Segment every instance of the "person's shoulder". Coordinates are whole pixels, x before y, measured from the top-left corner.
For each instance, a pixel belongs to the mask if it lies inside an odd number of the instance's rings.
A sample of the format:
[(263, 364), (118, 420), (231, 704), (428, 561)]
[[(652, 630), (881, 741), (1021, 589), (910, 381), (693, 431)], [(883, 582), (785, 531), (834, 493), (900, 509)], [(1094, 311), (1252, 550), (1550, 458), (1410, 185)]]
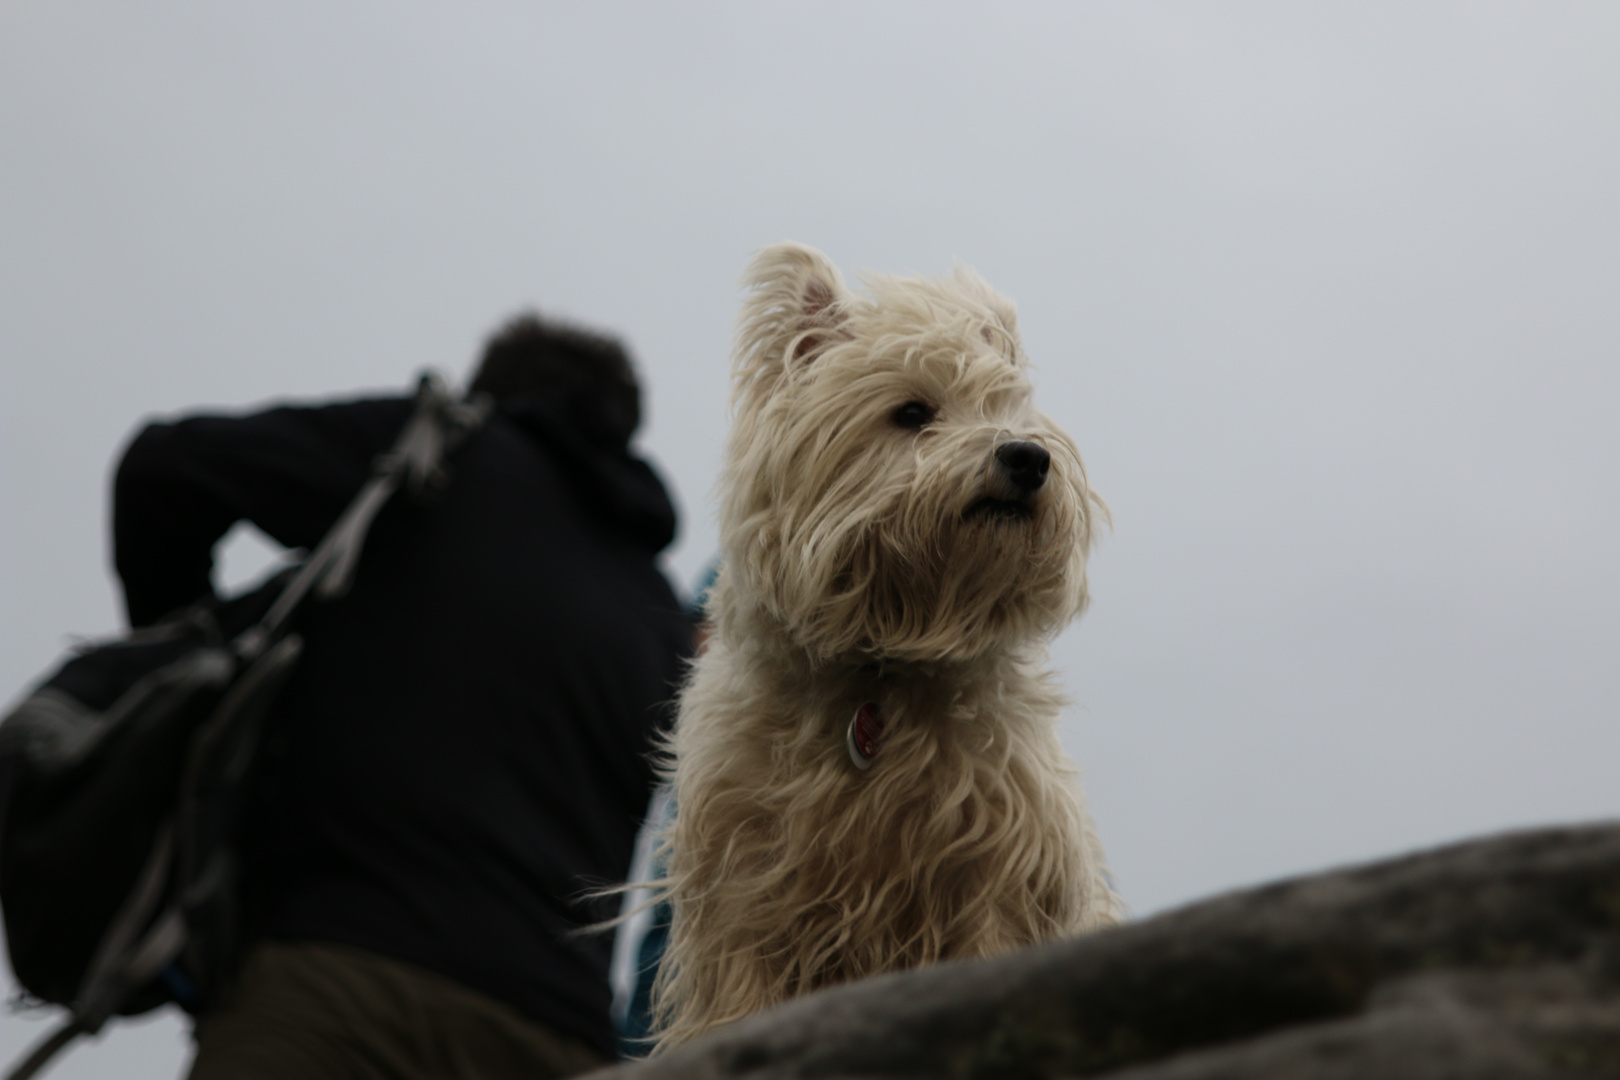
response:
[(279, 412), (300, 413), (334, 417), (368, 417), (374, 415), (400, 415), (410, 412), (415, 398), (405, 393), (360, 392), (317, 399), (284, 399), (268, 403), (261, 411), (265, 413)]
[(390, 422), (397, 426), (414, 408), (413, 396), (401, 393), (387, 394), (369, 393), (305, 403), (288, 402), (278, 405), (276, 409), (292, 413), (304, 413), (328, 422), (363, 424), (378, 422)]
[(126, 468), (136, 469), (178, 456), (225, 454), (370, 455), (390, 445), (411, 413), (414, 399), (408, 395), (371, 393), (327, 400), (284, 400), (265, 402), (239, 409), (196, 409), (168, 417), (149, 418), (128, 445), (123, 456)]

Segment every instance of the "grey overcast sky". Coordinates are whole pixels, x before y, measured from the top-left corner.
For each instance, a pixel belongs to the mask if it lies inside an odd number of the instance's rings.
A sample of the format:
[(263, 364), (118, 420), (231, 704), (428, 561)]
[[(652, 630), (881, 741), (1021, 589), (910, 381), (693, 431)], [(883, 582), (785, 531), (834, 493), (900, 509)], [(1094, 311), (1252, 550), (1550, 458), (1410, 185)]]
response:
[[(751, 250), (785, 237), (820, 246), (846, 269), (943, 273), (961, 258), (1018, 302), (1043, 404), (1076, 438), (1117, 522), (1093, 560), (1094, 608), (1053, 650), (1074, 705), (1063, 721), (1122, 889), (1139, 914), (1240, 885), (1514, 826), (1616, 816), (1620, 800), (1620, 7), (1611, 2), (853, 3), (153, 2), (66, 1), (0, 7), (0, 694), (16, 694), (76, 635), (112, 631), (120, 620), (106, 549), (106, 477), (120, 447), (144, 416), (400, 387), (424, 365), (463, 372), (488, 329), (526, 305), (624, 333), (639, 359), (651, 402), (642, 445), (672, 483), (685, 516), (671, 575), (687, 584), (714, 548), (711, 490), (726, 422), (725, 373), (738, 276)], [(187, 1057), (183, 1023), (165, 1014), (67, 1058), (54, 1077), (175, 1077)], [(0, 1053), (9, 1059), (44, 1023), (0, 1017)], [(230, 581), (263, 564), (263, 551), (239, 539), (226, 558)]]

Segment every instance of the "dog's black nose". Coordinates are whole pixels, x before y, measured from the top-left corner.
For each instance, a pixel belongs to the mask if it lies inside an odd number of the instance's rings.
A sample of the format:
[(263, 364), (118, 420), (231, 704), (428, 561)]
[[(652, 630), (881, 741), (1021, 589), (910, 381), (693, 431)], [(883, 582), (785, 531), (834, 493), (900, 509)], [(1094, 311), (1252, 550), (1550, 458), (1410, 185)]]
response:
[(995, 457), (1005, 470), (1012, 484), (1026, 494), (1035, 492), (1044, 485), (1050, 464), (1050, 453), (1037, 443), (1026, 441), (1017, 441), (1000, 445), (995, 451)]

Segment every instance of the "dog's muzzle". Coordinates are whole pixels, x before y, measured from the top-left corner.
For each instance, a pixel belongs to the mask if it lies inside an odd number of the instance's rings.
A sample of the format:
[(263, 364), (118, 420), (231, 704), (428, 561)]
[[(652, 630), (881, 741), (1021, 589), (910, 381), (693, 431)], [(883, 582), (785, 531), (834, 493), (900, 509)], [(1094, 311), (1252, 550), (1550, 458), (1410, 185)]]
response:
[(988, 493), (972, 502), (964, 512), (964, 519), (995, 518), (1023, 520), (1033, 517), (1036, 498), (1046, 481), (1052, 457), (1045, 448), (1031, 441), (1016, 441), (999, 445), (994, 452)]

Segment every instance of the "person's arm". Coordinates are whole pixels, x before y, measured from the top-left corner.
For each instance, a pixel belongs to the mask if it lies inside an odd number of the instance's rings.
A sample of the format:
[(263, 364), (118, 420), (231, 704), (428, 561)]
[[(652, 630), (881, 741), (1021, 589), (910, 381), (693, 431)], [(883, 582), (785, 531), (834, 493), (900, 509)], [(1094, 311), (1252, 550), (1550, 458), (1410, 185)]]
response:
[(388, 448), (411, 410), (409, 399), (367, 400), (320, 407), (282, 407), (243, 417), (201, 416), (146, 426), (127, 449), (114, 479), (113, 504), (114, 563), (124, 586), (126, 607), (131, 626), (148, 625), (171, 611), (212, 592), (213, 547), (235, 522), (246, 519), (288, 548), (313, 547), (367, 478), (375, 455)]

